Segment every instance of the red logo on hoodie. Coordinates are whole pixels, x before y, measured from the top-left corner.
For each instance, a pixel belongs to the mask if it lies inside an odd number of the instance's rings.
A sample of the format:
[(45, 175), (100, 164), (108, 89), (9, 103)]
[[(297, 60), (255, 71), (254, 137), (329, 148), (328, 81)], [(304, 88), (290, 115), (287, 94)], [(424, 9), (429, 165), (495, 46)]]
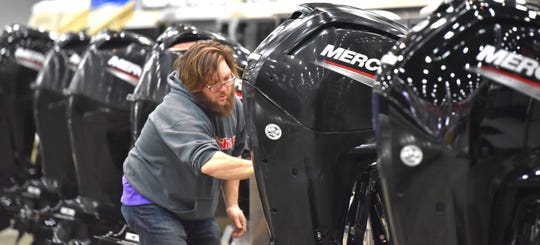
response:
[(215, 139), (219, 146), (221, 150), (231, 149), (233, 147), (236, 140), (236, 136), (231, 137), (233, 138), (217, 138)]

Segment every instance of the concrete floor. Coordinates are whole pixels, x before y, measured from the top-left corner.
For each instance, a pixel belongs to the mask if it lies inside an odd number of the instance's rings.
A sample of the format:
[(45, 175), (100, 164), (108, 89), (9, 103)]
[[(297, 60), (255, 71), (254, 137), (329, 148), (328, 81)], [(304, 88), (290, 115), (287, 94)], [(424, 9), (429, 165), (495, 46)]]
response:
[[(0, 245), (31, 245), (33, 238), (31, 234), (25, 233), (17, 244), (18, 231), (14, 229), (8, 228), (0, 231)], [(230, 240), (230, 232), (232, 231), (232, 227), (225, 229), (224, 234), (222, 238), (221, 244), (226, 245), (230, 244), (233, 245), (250, 245), (250, 235), (248, 234), (239, 239)]]
[(33, 238), (31, 234), (24, 234), (20, 241), (17, 244), (17, 237), (19, 233), (15, 230), (10, 228), (8, 228), (1, 231), (0, 232), (0, 244), (5, 245), (30, 245), (32, 242)]
[[(8, 228), (0, 231), (0, 245), (31, 245), (33, 239), (32, 235), (27, 233), (23, 235), (21, 239), (18, 243), (16, 242), (18, 234), (18, 231)], [(246, 235), (239, 239), (230, 240), (230, 232), (232, 231), (232, 227), (225, 228), (221, 243), (223, 245), (248, 245), (253, 244), (252, 233), (251, 235), (249, 231)], [(363, 242), (364, 245), (373, 245), (373, 241), (368, 239)], [(367, 236), (371, 236), (370, 235), (368, 230)]]

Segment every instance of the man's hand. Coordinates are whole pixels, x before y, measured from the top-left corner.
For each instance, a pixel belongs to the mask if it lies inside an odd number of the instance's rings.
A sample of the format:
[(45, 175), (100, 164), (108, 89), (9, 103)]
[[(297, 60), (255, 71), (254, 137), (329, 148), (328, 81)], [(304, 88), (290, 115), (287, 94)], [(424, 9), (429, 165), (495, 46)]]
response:
[(247, 229), (247, 222), (242, 210), (237, 206), (231, 206), (226, 209), (227, 214), (234, 226), (234, 231), (233, 229), (232, 235), (234, 238), (238, 238), (244, 235)]

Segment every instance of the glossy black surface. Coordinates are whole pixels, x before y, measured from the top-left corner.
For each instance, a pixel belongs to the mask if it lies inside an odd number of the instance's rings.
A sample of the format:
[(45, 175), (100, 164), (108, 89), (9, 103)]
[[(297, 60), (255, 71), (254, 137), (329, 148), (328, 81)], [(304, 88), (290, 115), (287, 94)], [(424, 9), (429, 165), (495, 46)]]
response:
[(35, 89), (46, 89), (58, 94), (63, 94), (65, 89), (68, 87), (75, 72), (82, 58), (82, 56), (88, 47), (91, 37), (81, 32), (82, 33), (67, 33), (60, 36), (56, 41), (54, 46), (46, 55), (43, 67), (39, 72), (35, 82), (36, 84)]
[(0, 36), (0, 155), (2, 159), (0, 163), (0, 182), (2, 186), (8, 186), (14, 184), (21, 184), (28, 175), (36, 175), (28, 172), (31, 167), (30, 158), (34, 139), (35, 127), (32, 115), (32, 92), (30, 85), (35, 79), (38, 71), (43, 65), (46, 52), (53, 46), (54, 37), (48, 32), (20, 25), (10, 25), (4, 27)]
[(113, 208), (115, 213), (119, 215), (119, 199), (121, 195), (121, 188), (122, 164), (130, 147), (130, 105), (126, 98), (128, 94), (132, 93), (142, 71), (142, 67), (151, 50), (153, 42), (141, 36), (128, 32), (120, 32), (108, 31), (99, 34), (93, 38), (78, 67), (69, 87), (67, 110), (68, 127), (70, 136), (80, 198), (92, 199), (102, 206)]
[(357, 146), (370, 143), (374, 136), (371, 125), (371, 87), (381, 58), (407, 30), (401, 25), (369, 12), (347, 6), (327, 4), (306, 4), (269, 35), (250, 56), (243, 78), (244, 99), (251, 147), (254, 153), (254, 166), (264, 211), (269, 226), (272, 242), (276, 244), (334, 244), (342, 241), (348, 207), (354, 182), (376, 157), (374, 151), (358, 157), (347, 156), (348, 152)]
[[(326, 4), (305, 5), (271, 33), (257, 48), (254, 52), (259, 58), (250, 62), (246, 70), (259, 76), (257, 79), (249, 77), (245, 78), (270, 99), (277, 98), (276, 105), (307, 127), (316, 131), (327, 132), (370, 129), (370, 111), (360, 109), (370, 102), (370, 90), (365, 88), (372, 86), (374, 76), (380, 63), (378, 59), (394, 45), (395, 40), (406, 32), (405, 28), (373, 13), (345, 6)], [(363, 115), (353, 115), (361, 112)]]
[(443, 5), (427, 19), (411, 29), (410, 33), (383, 58), (383, 65), (375, 86), (374, 111), (380, 171), (389, 213), (394, 244), (537, 244), (540, 240), (537, 234), (540, 190), (539, 174), (540, 132), (540, 73), (537, 65), (540, 59), (540, 29), (539, 8), (530, 4), (507, 1), (456, 1)]
[(47, 54), (43, 66), (36, 79), (36, 85), (34, 88), (34, 117), (37, 132), (40, 138), (39, 147), (41, 162), (43, 176), (38, 184), (42, 189), (44, 195), (46, 190), (57, 194), (56, 199), (74, 198), (78, 194), (75, 170), (70, 142), (66, 113), (67, 101), (63, 91), (68, 87), (82, 56), (90, 41), (90, 37), (82, 33), (68, 33), (59, 37), (54, 46)]
[(107, 31), (99, 34), (92, 38), (90, 45), (85, 53), (71, 82), (69, 88), (69, 93), (74, 94), (81, 95), (91, 99), (108, 107), (123, 110), (129, 110), (130, 105), (126, 98), (128, 94), (132, 93), (142, 73), (142, 68), (146, 59), (150, 53), (153, 42), (147, 38), (130, 32), (121, 32)]

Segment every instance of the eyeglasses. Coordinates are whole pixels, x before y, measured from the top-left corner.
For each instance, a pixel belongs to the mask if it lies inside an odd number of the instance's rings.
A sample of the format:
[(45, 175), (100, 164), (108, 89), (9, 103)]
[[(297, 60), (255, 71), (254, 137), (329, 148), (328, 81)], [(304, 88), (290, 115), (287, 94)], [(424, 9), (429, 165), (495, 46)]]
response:
[(224, 86), (229, 87), (235, 82), (239, 79), (234, 76), (232, 76), (232, 77), (222, 82), (220, 82), (210, 85), (206, 85), (206, 86), (210, 92), (215, 92), (219, 90)]

